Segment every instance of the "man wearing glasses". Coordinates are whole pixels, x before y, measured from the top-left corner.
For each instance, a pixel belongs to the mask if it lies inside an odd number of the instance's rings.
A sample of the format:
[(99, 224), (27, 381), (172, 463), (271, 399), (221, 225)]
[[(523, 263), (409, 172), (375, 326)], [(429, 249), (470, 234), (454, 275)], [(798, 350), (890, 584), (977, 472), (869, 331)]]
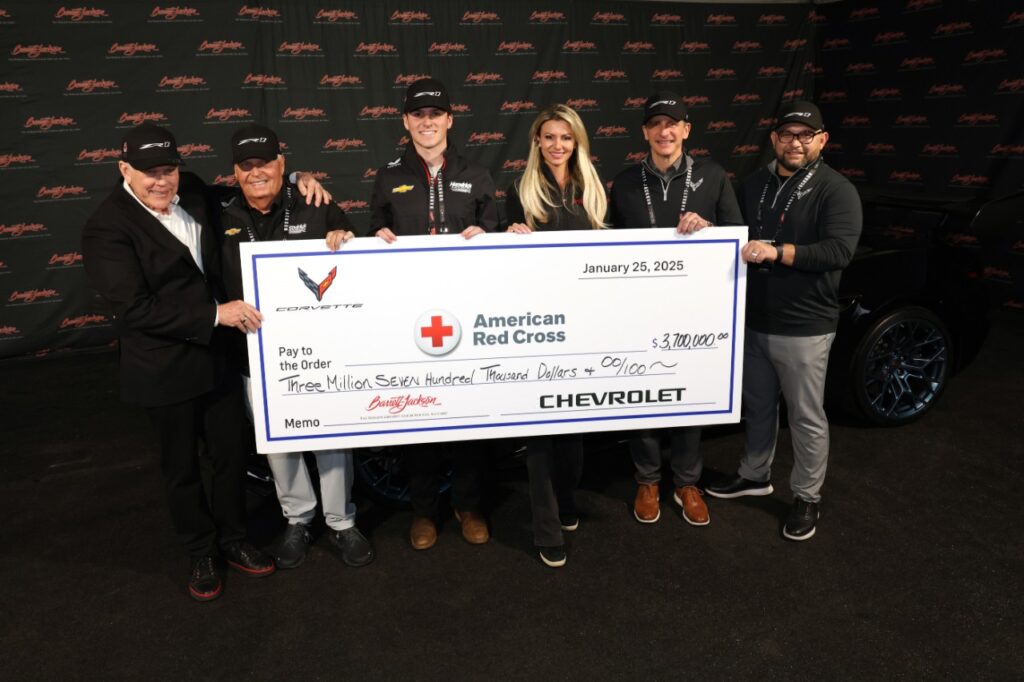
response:
[(821, 153), (829, 138), (819, 109), (811, 102), (797, 101), (784, 105), (770, 136), (776, 159), (744, 181), (740, 188), (740, 206), (750, 230), (750, 240), (740, 252), (748, 266), (746, 332), (743, 386), (743, 408), (746, 425), (745, 451), (736, 476), (706, 489), (707, 494), (721, 498), (771, 495), (770, 471), (777, 439), (780, 390), (786, 401), (794, 452), (790, 486), (795, 498), (782, 532), (787, 539), (801, 541), (814, 536), (828, 456), (829, 428), (823, 405), (827, 362), (839, 317), (838, 286), (841, 274), (852, 258), (862, 229), (862, 209), (857, 191), (847, 179), (824, 163)]

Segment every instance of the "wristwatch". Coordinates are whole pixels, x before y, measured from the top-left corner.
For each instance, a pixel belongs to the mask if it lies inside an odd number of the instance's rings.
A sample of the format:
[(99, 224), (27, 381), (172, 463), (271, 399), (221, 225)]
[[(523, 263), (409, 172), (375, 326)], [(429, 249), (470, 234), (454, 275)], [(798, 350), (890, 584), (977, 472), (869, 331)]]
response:
[(776, 255), (777, 256), (776, 260), (781, 266), (783, 258), (783, 250), (782, 245), (775, 245)]

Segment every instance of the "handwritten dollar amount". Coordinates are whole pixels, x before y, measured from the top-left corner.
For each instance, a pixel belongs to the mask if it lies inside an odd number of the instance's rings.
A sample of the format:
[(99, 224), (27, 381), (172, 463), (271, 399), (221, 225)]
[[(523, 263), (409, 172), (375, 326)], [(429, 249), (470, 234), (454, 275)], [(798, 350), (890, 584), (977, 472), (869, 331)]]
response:
[(681, 350), (714, 348), (717, 342), (727, 340), (730, 335), (726, 332), (720, 333), (665, 333), (651, 339), (651, 348), (663, 350)]

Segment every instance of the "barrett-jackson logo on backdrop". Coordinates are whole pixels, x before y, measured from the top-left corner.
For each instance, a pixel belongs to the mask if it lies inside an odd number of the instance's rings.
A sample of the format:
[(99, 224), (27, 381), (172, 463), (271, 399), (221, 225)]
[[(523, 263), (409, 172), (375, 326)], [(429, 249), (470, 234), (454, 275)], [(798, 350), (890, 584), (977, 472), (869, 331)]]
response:
[(908, 57), (903, 59), (898, 69), (901, 71), (913, 71), (930, 69), (934, 69), (936, 65), (934, 57), (928, 56), (917, 56), (915, 57)]
[(243, 80), (242, 89), (256, 89), (279, 90), (287, 89), (287, 85), (284, 78), (277, 75), (248, 73)]
[(61, 201), (86, 200), (90, 198), (86, 189), (82, 186), (70, 185), (48, 186), (43, 185), (38, 189), (35, 196), (34, 203), (45, 203)]
[(104, 315), (98, 314), (85, 314), (74, 317), (64, 317), (59, 326), (58, 331), (65, 331), (75, 329), (89, 328), (110, 326), (110, 319)]
[(710, 158), (710, 150), (706, 148), (695, 147), (688, 150), (689, 155), (695, 158)]
[(831, 38), (824, 41), (822, 45), (822, 51), (833, 51), (851, 49), (851, 41), (847, 38)]
[(775, 117), (762, 117), (758, 119), (757, 126), (759, 130), (769, 129), (773, 129), (775, 127), (777, 120)]
[(595, 130), (594, 137), (597, 138), (609, 139), (614, 138), (625, 138), (630, 136), (628, 130), (625, 126), (615, 125), (604, 125), (599, 127)]
[(616, 12), (598, 11), (591, 17), (591, 24), (610, 25), (626, 25), (628, 23), (624, 14)]
[(706, 129), (707, 133), (712, 133), (735, 132), (737, 128), (736, 122), (731, 120), (713, 120), (708, 123)]
[(920, 154), (921, 156), (934, 157), (955, 157), (959, 155), (959, 150), (955, 145), (946, 143), (927, 143), (923, 145)]
[(733, 96), (731, 103), (734, 106), (739, 106), (758, 105), (762, 103), (761, 95), (757, 93), (738, 93)]
[(10, 13), (6, 9), (0, 8), (0, 25), (10, 25), (14, 24), (13, 18)]
[(654, 13), (650, 19), (650, 25), (653, 27), (676, 26), (682, 25), (683, 21), (681, 15), (666, 13)]
[(504, 160), (501, 170), (502, 173), (519, 173), (526, 169), (527, 159), (515, 159), (513, 160)]
[(189, 92), (208, 91), (207, 83), (204, 78), (199, 76), (185, 75), (179, 75), (175, 76), (162, 76), (157, 86), (156, 92)]
[(174, 22), (181, 23), (202, 21), (200, 11), (194, 7), (184, 7), (180, 6), (162, 7), (158, 5), (152, 9), (149, 16), (148, 23), (161, 23)]
[(871, 121), (868, 116), (858, 115), (848, 115), (843, 117), (840, 123), (840, 128), (863, 128), (871, 126)]
[(905, 114), (897, 116), (894, 120), (893, 127), (897, 128), (906, 127), (928, 127), (930, 124), (928, 117), (926, 115), (914, 114)]
[(114, 42), (107, 51), (106, 59), (132, 59), (155, 58), (163, 58), (157, 45), (153, 43), (140, 43), (136, 42), (124, 43)]
[(489, 146), (502, 145), (506, 143), (506, 137), (504, 133), (495, 131), (493, 132), (474, 132), (469, 135), (466, 146), (468, 147)]
[(276, 23), (282, 23), (281, 15), (279, 11), (273, 8), (257, 7), (244, 5), (238, 10), (235, 21)]
[(374, 181), (379, 171), (374, 167), (367, 167), (364, 171), (361, 177), (361, 182), (365, 183)]
[(18, 43), (11, 49), (9, 61), (54, 61), (69, 60), (63, 47), (55, 44), (37, 44), (23, 45)]
[(111, 164), (120, 159), (121, 151), (116, 148), (99, 148), (90, 150), (84, 149), (80, 150), (76, 158), (75, 165), (86, 165)]
[(92, 7), (80, 7), (68, 8), (61, 6), (54, 15), (53, 20), (53, 24), (84, 23), (111, 23), (108, 12), (104, 9)]
[(647, 152), (641, 151), (627, 153), (624, 158), (624, 162), (632, 164), (641, 162), (647, 155)]
[(843, 90), (830, 90), (821, 92), (818, 96), (818, 101), (824, 103), (844, 102), (848, 100), (848, 93)]
[(54, 253), (49, 257), (47, 269), (62, 269), (78, 267), (82, 267), (83, 257), (81, 253), (75, 252), (69, 252), (61, 254)]
[(496, 12), (490, 11), (466, 11), (461, 18), (460, 25), (478, 25), (487, 24), (492, 25), (502, 23), (501, 17)]
[(874, 74), (876, 70), (875, 64), (868, 62), (855, 62), (847, 64), (845, 71), (846, 75), (851, 76), (858, 76)]
[(597, 46), (595, 42), (582, 40), (568, 40), (563, 42), (561, 53), (578, 54), (596, 54), (597, 50)]
[(524, 41), (501, 41), (496, 50), (496, 55), (536, 55), (536, 47), (532, 42)]
[(254, 120), (251, 112), (246, 108), (237, 108), (227, 107), (225, 108), (211, 108), (205, 113), (203, 124), (223, 124), (247, 122), (251, 122)]
[(282, 113), (279, 121), (283, 123), (299, 122), (304, 123), (320, 123), (329, 122), (324, 109), (317, 107), (286, 107)]
[(351, 10), (329, 9), (319, 9), (314, 17), (314, 24), (359, 24), (359, 17), (357, 13)]
[(400, 118), (400, 110), (396, 107), (387, 105), (369, 106), (364, 105), (357, 116), (361, 120), (387, 120)]
[(834, 154), (841, 154), (845, 152), (843, 145), (840, 143), (830, 140), (824, 149), (827, 153)]
[(796, 89), (789, 90), (782, 92), (782, 101), (789, 101), (801, 98), (805, 96), (805, 91), (801, 87)]
[(105, 79), (88, 79), (82, 80), (72, 79), (67, 85), (63, 94), (72, 96), (83, 95), (100, 95), (119, 94), (121, 93), (119, 84), (113, 80)]
[(900, 184), (921, 184), (922, 180), (922, 176), (920, 172), (912, 171), (892, 171), (888, 177), (889, 182)]
[(565, 104), (578, 112), (583, 111), (600, 111), (598, 100), (591, 98), (571, 98), (566, 100)]
[(690, 54), (695, 54), (710, 53), (711, 49), (710, 44), (704, 41), (685, 41), (680, 44), (679, 52)]
[(388, 22), (393, 25), (432, 25), (431, 17), (428, 12), (412, 10), (395, 10), (391, 15)]
[(655, 54), (655, 46), (653, 42), (645, 41), (628, 41), (623, 44), (622, 51), (623, 54)]
[(27, 96), (22, 88), (21, 84), (9, 81), (0, 82), (0, 99), (9, 98), (21, 98)]
[(815, 65), (813, 62), (806, 62), (803, 67), (803, 72), (812, 74), (815, 76), (824, 76), (824, 67)]
[(503, 77), (499, 73), (491, 72), (469, 72), (464, 79), (464, 85), (471, 87), (480, 86), (492, 86), (504, 85)]
[(413, 83), (431, 77), (426, 74), (398, 74), (393, 81), (393, 87), (398, 88), (406, 88)]
[(211, 145), (203, 143), (187, 143), (182, 144), (177, 147), (180, 156), (185, 159), (214, 158), (214, 149)]
[(530, 83), (536, 85), (559, 84), (568, 83), (568, 77), (565, 71), (557, 70), (537, 70), (532, 74)]
[(1001, 81), (995, 92), (996, 95), (1011, 94), (1017, 94), (1024, 90), (1024, 78), (1020, 78), (1012, 80), (1005, 79)]
[(593, 82), (598, 83), (624, 83), (629, 81), (625, 71), (617, 69), (597, 69), (593, 76)]
[(873, 39), (873, 45), (886, 45), (904, 43), (907, 41), (907, 34), (903, 31), (884, 31), (876, 34)]
[(1015, 144), (1011, 145), (1003, 144), (995, 144), (988, 154), (989, 158), (1024, 158), (1024, 144)]
[(973, 25), (968, 21), (957, 21), (955, 22), (950, 22), (937, 25), (932, 34), (932, 38), (945, 38), (973, 33)]
[(710, 98), (705, 95), (689, 95), (682, 98), (683, 101), (686, 106), (692, 108), (697, 108), (708, 107), (711, 105)]
[(978, 187), (990, 185), (990, 177), (976, 174), (954, 174), (951, 178), (949, 184), (953, 186), (970, 187)]
[(928, 98), (935, 98), (958, 97), (966, 96), (966, 88), (964, 84), (956, 83), (945, 83), (943, 84), (935, 84), (930, 86), (925, 96)]
[(784, 41), (781, 50), (783, 52), (790, 52), (805, 48), (808, 44), (808, 39), (792, 39)]
[(968, 65), (987, 63), (994, 63), (1007, 61), (1008, 57), (1007, 50), (1000, 48), (987, 48), (989, 49), (973, 50), (968, 52), (964, 57), (963, 64)]
[(926, 10), (931, 9), (935, 9), (941, 6), (943, 0), (907, 0), (904, 12), (906, 13)]
[(146, 123), (152, 123), (159, 124), (166, 123), (168, 119), (165, 114), (158, 112), (136, 112), (132, 113), (124, 112), (119, 116), (116, 127), (119, 128), (134, 127)]
[(529, 17), (529, 23), (534, 24), (563, 24), (567, 23), (567, 18), (565, 12), (551, 11), (532, 11)]
[(360, 77), (356, 75), (346, 74), (324, 74), (320, 79), (318, 89), (332, 89), (337, 90), (364, 89), (364, 85)]
[(468, 104), (458, 103), (451, 103), (450, 106), (453, 117), (466, 117), (472, 115), (470, 107)]
[(6, 303), (7, 306), (39, 304), (42, 303), (53, 303), (60, 302), (62, 298), (61, 294), (55, 289), (50, 288), (46, 289), (35, 289), (22, 291), (16, 290), (11, 292)]
[(515, 101), (504, 100), (499, 109), (499, 113), (503, 115), (515, 114), (534, 113), (538, 112), (538, 107), (535, 102), (528, 100), (513, 100)]
[(203, 40), (198, 47), (196, 52), (196, 56), (244, 56), (248, 54), (244, 45), (241, 41), (227, 40)]
[(644, 97), (629, 97), (624, 100), (622, 107), (623, 110), (637, 110), (643, 108), (646, 101)]
[[(408, 135), (404, 135), (400, 137), (396, 146), (399, 149), (404, 149), (411, 141)], [(391, 162), (397, 164), (401, 159)]]
[(712, 67), (706, 72), (705, 80), (736, 80), (737, 74), (735, 70), (731, 68), (721, 67)]
[(236, 177), (232, 174), (228, 175), (218, 175), (214, 177), (213, 182), (214, 185), (233, 187), (237, 186), (237, 181)]
[(758, 20), (757, 25), (762, 26), (784, 26), (787, 24), (785, 16), (780, 14), (762, 14)]
[(284, 41), (277, 47), (276, 56), (281, 57), (324, 57), (323, 51), (320, 45), (316, 43), (299, 41), (293, 42)]
[(997, 126), (999, 122), (998, 117), (995, 113), (966, 113), (959, 116), (955, 125), (958, 127), (988, 127)]
[(757, 155), (760, 153), (761, 147), (756, 144), (744, 144), (742, 145), (735, 145), (731, 153), (731, 157), (748, 157)]
[(65, 132), (79, 131), (77, 121), (69, 116), (47, 116), (39, 117), (29, 116), (24, 122), (22, 132), (26, 133)]
[(684, 79), (683, 71), (676, 69), (655, 69), (652, 73), (650, 79), (653, 81), (680, 81)]
[(894, 101), (902, 99), (902, 93), (899, 88), (891, 87), (885, 88), (875, 88), (871, 90), (868, 96), (868, 101)]
[(40, 223), (19, 223), (11, 225), (0, 224), (0, 240), (5, 240), (16, 239), (26, 237), (49, 237), (50, 235), (44, 224)]
[(717, 14), (710, 14), (706, 17), (705, 26), (710, 27), (716, 27), (737, 26), (737, 21), (736, 16), (731, 14)]
[(2, 325), (0, 328), (0, 341), (18, 339), (23, 338), (20, 329), (12, 325)]
[(357, 45), (354, 52), (354, 57), (398, 57), (399, 53), (397, 47), (391, 43), (377, 42), (367, 43), (360, 41)]
[(1018, 12), (1014, 12), (1009, 15), (1005, 24), (1004, 23), (1004, 27), (1019, 27), (1024, 26), (1024, 11), (1020, 11)]
[(785, 68), (777, 66), (763, 66), (758, 68), (757, 78), (784, 78), (787, 72)]
[(860, 21), (872, 19), (876, 19), (880, 17), (880, 11), (879, 7), (862, 7), (851, 11), (848, 18), (852, 21)]
[(881, 155), (885, 156), (890, 155), (894, 155), (896, 151), (895, 145), (888, 143), (879, 143), (873, 142), (865, 145), (864, 154), (877, 156)]
[(442, 56), (446, 57), (469, 56), (469, 52), (467, 47), (464, 43), (456, 42), (432, 42), (427, 51), (428, 56)]
[(31, 169), (38, 168), (35, 158), (28, 154), (14, 153), (0, 154), (0, 171), (7, 170)]
[(733, 43), (731, 50), (734, 53), (744, 53), (761, 52), (763, 48), (761, 43), (757, 41), (747, 40), (738, 40)]
[(364, 152), (368, 150), (365, 140), (354, 138), (328, 138), (324, 143), (322, 149), (322, 153), (357, 152)]

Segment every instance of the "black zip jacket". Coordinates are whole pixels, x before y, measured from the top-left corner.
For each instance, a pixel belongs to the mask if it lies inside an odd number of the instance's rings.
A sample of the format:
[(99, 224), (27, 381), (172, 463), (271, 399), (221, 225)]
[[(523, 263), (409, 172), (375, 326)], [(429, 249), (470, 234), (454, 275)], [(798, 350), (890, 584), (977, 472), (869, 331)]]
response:
[[(382, 227), (389, 227), (395, 235), (424, 235), (432, 233), (429, 215), (429, 173), (413, 146), (410, 142), (401, 156), (378, 170), (372, 194), (369, 235), (374, 236)], [(495, 186), (487, 170), (462, 158), (450, 144), (444, 153), (444, 165), (442, 172), (446, 231), (456, 235), (472, 224), (493, 232), (498, 226), (498, 213), (495, 201)], [(435, 212), (436, 224), (440, 232), (439, 210), (435, 191)]]
[[(298, 239), (310, 239), (321, 240), (321, 246), (326, 249), (325, 239), (328, 232), (341, 229), (351, 231), (353, 226), (341, 208), (330, 202), (316, 206), (307, 204), (294, 185), (286, 183), (271, 206), (270, 213), (264, 217), (250, 209), (240, 189), (221, 201), (222, 208), (217, 232), (221, 245), (222, 272), (228, 301), (243, 298), (242, 269), (239, 244), (250, 241), (250, 231), (256, 241), (276, 241)], [(231, 329), (231, 352), (244, 375), (249, 376), (245, 333)], [(288, 211), (288, 233), (284, 230), (285, 207)]]
[[(569, 182), (561, 192), (558, 185), (546, 164), (542, 164), (542, 169), (547, 185), (548, 196), (556, 204), (555, 208), (547, 205), (548, 223), (536, 222), (536, 230), (545, 231), (593, 229), (582, 202), (582, 189)], [(507, 227), (515, 223), (528, 224), (519, 194), (519, 184), (523, 176), (519, 177), (509, 188), (506, 200)]]
[[(684, 161), (666, 182), (651, 164), (649, 155), (638, 164), (630, 167), (618, 174), (614, 179), (611, 192), (610, 209), (611, 223), (614, 228), (674, 227), (678, 224), (687, 168), (692, 163), (691, 185), (686, 207), (714, 225), (742, 225), (743, 221), (734, 191), (722, 167), (710, 160), (697, 160), (687, 154), (683, 156)], [(646, 167), (648, 188), (657, 223), (651, 226), (641, 173), (642, 166)]]
[[(810, 181), (797, 190), (809, 171), (807, 167), (784, 179), (777, 175), (774, 162), (747, 178), (740, 187), (741, 206), (748, 224), (750, 239), (771, 240), (780, 245), (786, 243), (795, 245), (795, 258), (792, 268), (777, 262), (769, 269), (749, 267), (747, 277), (746, 321), (749, 327), (757, 332), (787, 336), (814, 336), (836, 331), (839, 316), (838, 287), (842, 271), (852, 260), (861, 232), (863, 219), (860, 197), (851, 182), (821, 161)], [(780, 217), (791, 195), (793, 201), (780, 227)]]

